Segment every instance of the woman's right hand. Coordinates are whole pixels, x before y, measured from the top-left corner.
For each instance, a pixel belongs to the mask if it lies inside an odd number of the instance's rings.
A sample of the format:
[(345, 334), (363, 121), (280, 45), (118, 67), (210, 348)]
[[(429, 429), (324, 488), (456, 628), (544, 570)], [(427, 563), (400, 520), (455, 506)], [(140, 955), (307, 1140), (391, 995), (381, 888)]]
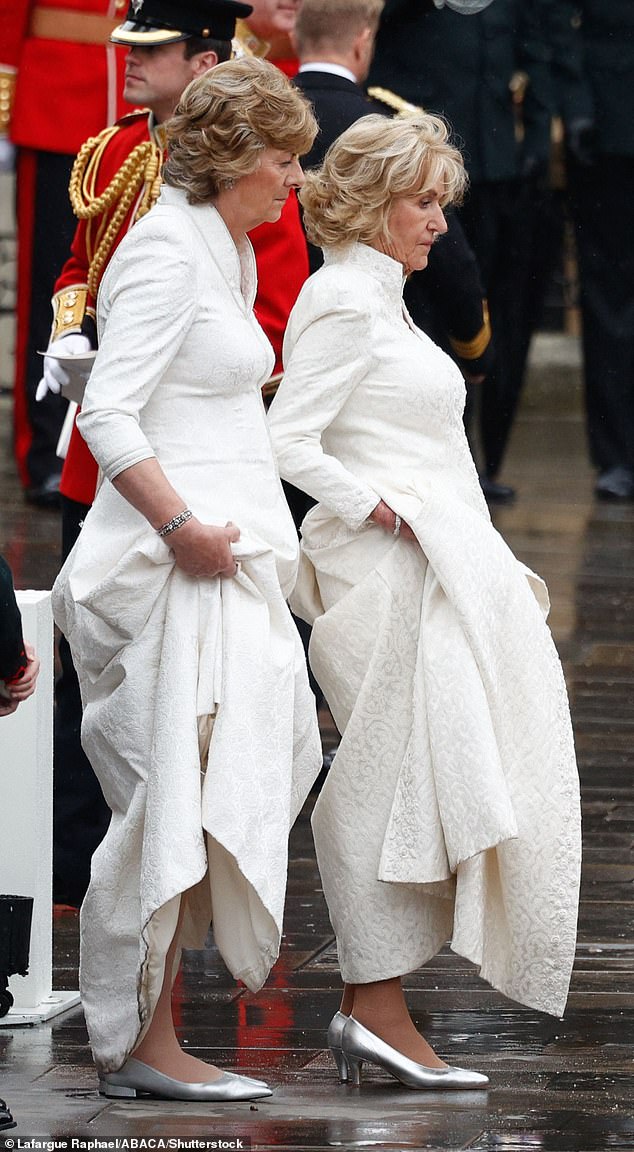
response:
[(205, 525), (194, 517), (166, 537), (165, 542), (173, 551), (177, 567), (193, 577), (234, 576), (238, 570), (238, 566), (232, 554), (230, 545), (240, 539), (240, 531), (231, 521), (224, 527)]
[(27, 660), (27, 665), (19, 679), (6, 683), (5, 690), (10, 696), (0, 696), (0, 717), (9, 715), (16, 711), (20, 703), (32, 695), (35, 690), (40, 667), (40, 661), (33, 647), (27, 643), (25, 649)]
[[(394, 530), (396, 526), (396, 513), (381, 499), (372, 511), (368, 517), (378, 525), (391, 534), (394, 534)], [(416, 540), (416, 537), (409, 525), (402, 519), (398, 535), (405, 539)]]

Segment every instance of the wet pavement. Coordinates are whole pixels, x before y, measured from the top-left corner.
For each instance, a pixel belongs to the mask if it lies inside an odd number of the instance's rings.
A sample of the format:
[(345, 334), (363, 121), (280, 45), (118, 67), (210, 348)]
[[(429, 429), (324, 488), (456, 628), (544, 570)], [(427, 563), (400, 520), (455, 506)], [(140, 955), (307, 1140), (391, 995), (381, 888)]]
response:
[[(412, 1092), (370, 1068), (360, 1089), (339, 1085), (325, 1042), (326, 1027), (338, 1004), (339, 984), (335, 951), (312, 849), (309, 800), (292, 835), (285, 937), (281, 957), (264, 990), (256, 996), (234, 985), (211, 942), (203, 953), (188, 952), (177, 986), (177, 1025), (184, 1045), (201, 1057), (228, 1068), (264, 1075), (276, 1089), (271, 1099), (257, 1104), (210, 1105), (106, 1100), (98, 1095), (81, 1008), (35, 1028), (0, 1028), (0, 1095), (7, 1098), (19, 1126), (0, 1141), (128, 1141), (119, 1147), (183, 1146), (199, 1140), (198, 1146), (306, 1149), (361, 1148), (584, 1152), (634, 1148), (634, 619), (634, 507), (594, 503), (580, 407), (577, 345), (564, 338), (541, 338), (503, 479), (518, 486), (518, 503), (495, 512), (496, 523), (518, 556), (547, 579), (553, 604), (551, 623), (563, 659), (571, 698), (582, 785), (584, 820), (584, 866), (577, 956), (568, 1008), (562, 1021), (521, 1008), (487, 987), (469, 964), (447, 950), (406, 980), (409, 1001), (419, 1026), (445, 1059), (488, 1073), (492, 1085), (487, 1093)], [(29, 508), (22, 500), (8, 454), (9, 401), (0, 398), (0, 475), (3, 497), (0, 513), (0, 548), (12, 563), (19, 586), (48, 587), (57, 569), (59, 517)], [(77, 987), (77, 912), (56, 909), (54, 975), (56, 988)], [(321, 717), (325, 748), (331, 747), (335, 734), (326, 715)]]

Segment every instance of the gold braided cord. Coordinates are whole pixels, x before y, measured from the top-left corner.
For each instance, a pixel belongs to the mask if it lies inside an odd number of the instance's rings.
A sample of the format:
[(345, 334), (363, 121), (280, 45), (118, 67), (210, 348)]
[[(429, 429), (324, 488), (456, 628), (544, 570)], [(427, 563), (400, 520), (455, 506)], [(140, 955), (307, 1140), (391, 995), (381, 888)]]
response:
[(422, 112), (422, 108), (407, 101), (392, 91), (379, 86), (374, 86), (367, 89), (368, 96), (389, 107), (400, 115), (410, 115)]
[[(81, 220), (95, 221), (101, 216), (101, 226), (98, 230), (95, 252), (90, 251), (90, 226), (86, 238), (89, 269), (87, 282), (90, 293), (95, 297), (103, 271), (127, 214), (143, 189), (134, 217), (135, 221), (148, 212), (158, 198), (161, 178), (162, 150), (151, 140), (141, 141), (128, 155), (120, 168), (100, 195), (95, 194), (96, 180), (105, 149), (119, 128), (115, 126), (88, 140), (81, 148), (73, 167), (69, 188), (71, 203), (76, 216)], [(110, 211), (112, 214), (105, 229), (104, 224)]]

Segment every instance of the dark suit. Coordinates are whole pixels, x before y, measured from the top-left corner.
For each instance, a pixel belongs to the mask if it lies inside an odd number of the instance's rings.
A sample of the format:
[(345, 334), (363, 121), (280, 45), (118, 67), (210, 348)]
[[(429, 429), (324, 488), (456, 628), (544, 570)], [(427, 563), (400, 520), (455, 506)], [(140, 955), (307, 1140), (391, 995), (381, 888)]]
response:
[[(448, 118), (460, 144), (470, 178), (470, 189), (459, 217), (479, 262), (489, 303), (498, 363), (481, 388), (481, 439), (486, 473), (493, 478), (501, 464), (521, 388), (527, 353), (557, 237), (557, 220), (544, 179), (548, 163), (550, 123), (548, 59), (540, 28), (553, 0), (496, 0), (481, 12), (467, 16), (415, 0), (386, 0), (379, 29), (369, 83), (395, 89), (405, 99)], [(517, 71), (527, 72), (530, 80), (524, 103), (524, 140), (520, 144), (510, 82)]]
[(319, 166), (329, 146), (344, 131), (360, 118), (378, 110), (359, 85), (349, 79), (324, 71), (299, 71), (293, 82), (303, 92), (313, 105), (319, 126), (318, 134), (309, 153), (302, 158), (302, 165), (307, 170)]
[[(559, 0), (552, 10), (548, 27), (555, 74), (556, 109), (563, 117), (569, 147), (567, 152), (568, 190), (574, 223), (580, 275), (587, 423), (592, 461), (601, 472), (623, 467), (632, 473), (632, 496), (634, 492), (634, 214), (634, 117), (632, 113), (632, 78), (634, 74), (634, 5), (631, 0)], [(585, 126), (586, 139), (582, 142), (579, 130)]]
[[(456, 359), (464, 371), (474, 374), (488, 371), (491, 361), (490, 345), (480, 351), (478, 345), (483, 341), (483, 292), (476, 260), (457, 219), (452, 216), (449, 232), (430, 253), (428, 268), (411, 276), (405, 290), (405, 300), (415, 322)], [(320, 165), (326, 151), (336, 138), (361, 117), (370, 113), (390, 114), (387, 106), (370, 100), (359, 85), (347, 79), (325, 71), (300, 71), (293, 81), (312, 103), (320, 129), (312, 148), (302, 163), (306, 169)], [(311, 271), (322, 264), (321, 251), (310, 246)]]

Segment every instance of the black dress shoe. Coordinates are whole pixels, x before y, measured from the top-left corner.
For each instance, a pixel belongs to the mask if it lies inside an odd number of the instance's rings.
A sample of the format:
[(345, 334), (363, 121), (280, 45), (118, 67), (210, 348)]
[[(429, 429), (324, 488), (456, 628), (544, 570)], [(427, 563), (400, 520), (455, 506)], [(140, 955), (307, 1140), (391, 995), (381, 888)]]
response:
[(491, 504), (505, 504), (512, 503), (516, 497), (516, 490), (511, 486), (498, 483), (486, 475), (482, 475), (479, 479), (482, 490), (486, 500)]
[(13, 1119), (12, 1115), (7, 1105), (4, 1100), (0, 1099), (0, 1131), (16, 1128), (17, 1124)]
[(26, 490), (26, 498), (28, 502), (45, 509), (59, 509), (61, 506), (60, 486), (61, 474), (57, 473), (49, 476), (40, 484), (31, 487)]
[(619, 466), (601, 472), (595, 485), (595, 494), (599, 499), (617, 501), (630, 501), (634, 499), (634, 472), (628, 468)]

